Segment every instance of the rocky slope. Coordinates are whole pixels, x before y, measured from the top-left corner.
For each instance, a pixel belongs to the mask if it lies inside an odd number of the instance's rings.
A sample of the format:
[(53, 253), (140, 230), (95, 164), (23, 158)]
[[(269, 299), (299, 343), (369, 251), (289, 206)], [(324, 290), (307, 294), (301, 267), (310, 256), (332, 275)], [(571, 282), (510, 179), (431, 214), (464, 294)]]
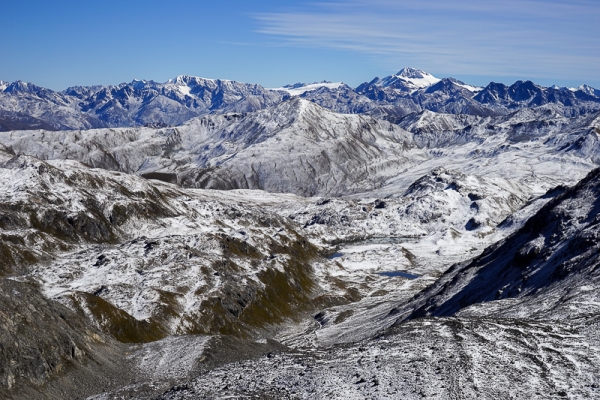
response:
[[(212, 398), (274, 398), (359, 399), (370, 398), (393, 399), (457, 399), (530, 398), (534, 399), (561, 398), (587, 399), (600, 396), (597, 370), (598, 354), (598, 341), (590, 341), (583, 330), (570, 326), (509, 320), (445, 318), (412, 321), (397, 327), (374, 339), (350, 345), (310, 351), (292, 351), (275, 353), (253, 360), (235, 363), (201, 374), (194, 380), (173, 387), (157, 398), (172, 400)], [(125, 398), (104, 396), (96, 399)]]
[[(596, 169), (580, 182), (548, 203), (519, 230), (503, 241), (486, 250), (482, 255), (467, 263), (456, 265), (445, 273), (436, 284), (421, 294), (407, 308), (414, 308), (407, 317), (412, 318), (425, 315), (442, 316), (455, 314), (460, 310), (467, 308), (462, 314), (474, 314), (496, 315), (542, 319), (565, 319), (574, 320), (585, 319), (598, 313), (596, 297), (598, 282), (597, 270), (598, 260), (598, 197), (600, 193), (600, 170)], [(496, 300), (500, 300), (489, 306), (482, 305)], [(467, 307), (478, 304), (471, 312)]]
[[(85, 318), (56, 302), (45, 298), (34, 284), (28, 284), (0, 278), (0, 341), (2, 345), (0, 353), (0, 397), (9, 398), (13, 393), (22, 398), (39, 398), (49, 391), (44, 386), (48, 381), (62, 375), (79, 372), (81, 377), (94, 390), (101, 390), (107, 375), (114, 379), (111, 369), (109, 365), (118, 359), (119, 344), (88, 324)], [(63, 395), (70, 390), (77, 392), (74, 382), (66, 382), (62, 391)], [(51, 390), (57, 398), (61, 398), (61, 390)]]
[[(225, 334), (237, 337), (252, 337), (326, 304), (345, 303), (344, 290), (332, 297), (323, 291), (314, 271), (324, 250), (306, 239), (285, 219), (256, 207), (240, 207), (221, 194), (207, 196), (197, 191), (183, 191), (172, 185), (114, 172), (90, 169), (74, 161), (48, 163), (29, 157), (2, 153), (0, 169), (2, 216), (0, 223), (2, 268), (0, 310), (8, 316), (0, 327), (3, 342), (0, 392), (22, 399), (40, 391), (50, 398), (60, 398), (61, 387), (68, 397), (113, 386), (135, 377), (127, 372), (130, 361), (123, 358), (123, 343), (141, 343), (158, 340), (170, 334)], [(86, 388), (76, 388), (69, 379), (88, 379), (95, 372), (98, 378)]]
[(256, 208), (239, 208), (222, 198), (205, 197), (199, 192), (183, 192), (173, 186), (112, 172), (87, 169), (77, 163), (65, 162), (52, 165), (19, 155), (5, 162), (0, 170), (3, 188), (3, 273), (40, 282), (45, 294), (87, 314), (98, 326), (122, 341), (131, 342), (154, 340), (170, 333), (229, 333), (238, 334), (279, 321), (309, 306), (319, 291), (312, 272), (312, 262), (319, 259), (320, 250), (304, 238), (284, 219)]

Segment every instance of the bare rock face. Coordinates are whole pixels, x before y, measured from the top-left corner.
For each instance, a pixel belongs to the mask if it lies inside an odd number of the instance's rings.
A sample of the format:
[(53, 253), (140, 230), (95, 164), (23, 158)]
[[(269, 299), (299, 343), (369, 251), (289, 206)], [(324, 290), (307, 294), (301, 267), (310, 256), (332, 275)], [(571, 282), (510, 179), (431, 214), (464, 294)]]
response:
[(27, 398), (26, 392), (32, 397), (41, 396), (33, 394), (51, 379), (55, 377), (88, 364), (96, 363), (95, 358), (100, 346), (109, 348), (113, 342), (88, 324), (84, 318), (62, 305), (43, 296), (35, 285), (0, 278), (0, 395)]

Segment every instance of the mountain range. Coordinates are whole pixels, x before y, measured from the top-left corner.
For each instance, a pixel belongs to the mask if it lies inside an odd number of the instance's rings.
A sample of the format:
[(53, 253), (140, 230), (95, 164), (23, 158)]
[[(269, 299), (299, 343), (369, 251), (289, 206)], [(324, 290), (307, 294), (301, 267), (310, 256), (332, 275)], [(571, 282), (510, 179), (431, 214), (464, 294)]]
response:
[(411, 68), (404, 68), (396, 74), (382, 78), (377, 78), (353, 88), (341, 83), (296, 84), (276, 89), (267, 89), (259, 85), (216, 79), (207, 79), (181, 75), (164, 83), (142, 80), (138, 80), (113, 86), (77, 86), (58, 92), (29, 83), (18, 81), (11, 83), (0, 81), (0, 130), (31, 129), (88, 129), (92, 128), (179, 125), (192, 118), (209, 114), (232, 112), (250, 112), (273, 106), (294, 96), (305, 98), (333, 111), (343, 113), (365, 113), (394, 122), (405, 115), (426, 110), (445, 113), (490, 116), (504, 115), (519, 109), (535, 107), (551, 107), (566, 116), (577, 116), (600, 110), (600, 91), (585, 85), (578, 88), (543, 87), (528, 81), (518, 81), (509, 86), (493, 82), (484, 88), (469, 85), (453, 78), (439, 79), (423, 71)]

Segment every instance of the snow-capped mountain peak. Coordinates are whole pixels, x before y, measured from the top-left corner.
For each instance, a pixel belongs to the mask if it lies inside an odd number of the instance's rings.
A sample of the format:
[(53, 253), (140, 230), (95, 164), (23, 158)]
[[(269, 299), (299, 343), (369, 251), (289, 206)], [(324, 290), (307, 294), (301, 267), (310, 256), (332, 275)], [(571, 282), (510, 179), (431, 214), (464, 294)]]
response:
[(388, 88), (402, 92), (407, 92), (410, 94), (420, 89), (426, 88), (441, 81), (442, 80), (424, 71), (407, 67), (399, 71), (397, 74), (388, 76), (383, 78), (376, 78), (368, 84), (363, 84), (358, 89), (366, 85), (372, 85), (383, 88)]
[(405, 67), (394, 76), (403, 80), (409, 82), (418, 88), (422, 88), (430, 86), (442, 80), (424, 71), (408, 67)]
[(137, 90), (141, 90), (146, 87), (149, 83), (153, 83), (152, 81), (148, 81), (143, 79), (135, 79), (131, 82), (130, 86)]
[(42, 88), (34, 84), (27, 82), (22, 81), (20, 80), (15, 81), (15, 82), (8, 84), (4, 91), (8, 93), (23, 92), (30, 92), (28, 93), (36, 92), (42, 89)]
[(10, 83), (2, 80), (0, 80), (0, 91), (4, 91), (7, 88)]
[(429, 75), (427, 72), (409, 67), (405, 67), (399, 71), (396, 75), (401, 77), (415, 79), (420, 79), (425, 77)]
[(214, 81), (214, 79), (210, 79), (206, 78), (198, 77), (187, 75), (180, 75), (176, 77), (171, 79), (169, 79), (166, 83), (166, 84), (187, 85), (192, 82), (207, 81)]
[(581, 91), (589, 95), (593, 96), (600, 97), (600, 90), (594, 88), (586, 84), (583, 84), (577, 88), (573, 88), (570, 90), (575, 91)]

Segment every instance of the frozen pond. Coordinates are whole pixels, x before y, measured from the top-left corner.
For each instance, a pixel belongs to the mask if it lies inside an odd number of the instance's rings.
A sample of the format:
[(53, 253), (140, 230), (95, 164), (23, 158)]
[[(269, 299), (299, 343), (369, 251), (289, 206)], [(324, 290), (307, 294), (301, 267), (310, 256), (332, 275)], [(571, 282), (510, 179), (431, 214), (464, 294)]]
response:
[(379, 276), (380, 275), (391, 277), (402, 277), (410, 279), (416, 279), (420, 277), (420, 275), (417, 275), (413, 274), (403, 271), (388, 271), (386, 272), (378, 272)]

